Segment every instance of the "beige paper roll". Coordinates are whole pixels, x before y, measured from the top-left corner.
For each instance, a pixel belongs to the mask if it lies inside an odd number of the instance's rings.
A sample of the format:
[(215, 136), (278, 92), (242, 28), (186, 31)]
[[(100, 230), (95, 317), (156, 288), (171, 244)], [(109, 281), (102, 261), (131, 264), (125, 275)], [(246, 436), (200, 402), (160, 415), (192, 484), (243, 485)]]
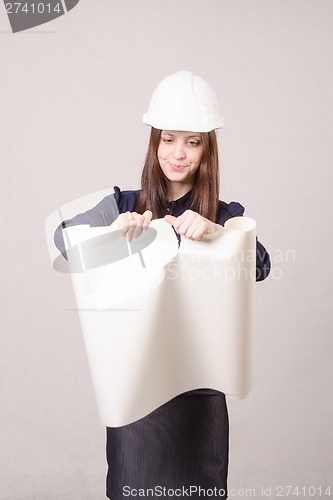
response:
[[(70, 264), (77, 271), (79, 259), (83, 272), (72, 273), (79, 314), (101, 420), (105, 426), (116, 427), (136, 421), (179, 394), (196, 388), (213, 388), (233, 397), (244, 398), (251, 388), (253, 297), (255, 278), (255, 221), (246, 217), (236, 217), (227, 221), (224, 229), (197, 242), (183, 237), (180, 246), (171, 226), (162, 219), (153, 221), (147, 231), (125, 250), (126, 241), (120, 233), (109, 228), (90, 228), (79, 226), (65, 229), (69, 244), (77, 249)], [(118, 259), (110, 256), (111, 263), (98, 262), (103, 244), (115, 249)], [(98, 246), (97, 257), (92, 255)]]

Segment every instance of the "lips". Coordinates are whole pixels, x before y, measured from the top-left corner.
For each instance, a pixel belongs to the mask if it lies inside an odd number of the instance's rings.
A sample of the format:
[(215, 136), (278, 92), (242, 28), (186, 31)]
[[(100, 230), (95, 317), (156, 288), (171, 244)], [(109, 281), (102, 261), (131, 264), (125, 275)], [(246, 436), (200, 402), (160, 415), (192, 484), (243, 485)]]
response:
[(170, 162), (170, 166), (173, 170), (178, 171), (184, 171), (186, 169), (186, 165), (171, 164)]

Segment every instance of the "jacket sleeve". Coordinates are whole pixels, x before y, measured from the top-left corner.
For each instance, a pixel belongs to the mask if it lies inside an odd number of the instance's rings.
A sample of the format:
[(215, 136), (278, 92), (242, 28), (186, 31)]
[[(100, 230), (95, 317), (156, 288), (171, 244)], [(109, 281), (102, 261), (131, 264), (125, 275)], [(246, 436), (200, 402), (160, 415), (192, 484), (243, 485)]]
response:
[(259, 242), (258, 237), (256, 240), (256, 281), (262, 281), (267, 278), (270, 272), (271, 267), (270, 258), (269, 254), (263, 245)]
[[(270, 272), (271, 267), (270, 256), (265, 248), (260, 242), (257, 236), (256, 241), (256, 281), (262, 281), (267, 278)], [(238, 216), (244, 216), (245, 209), (240, 203), (236, 202), (232, 202), (228, 205), (228, 209), (231, 214), (230, 218)]]
[(110, 225), (119, 216), (119, 212), (114, 195), (113, 194), (106, 197), (94, 207), (83, 213), (81, 213), (70, 219), (62, 221), (57, 228), (54, 235), (54, 242), (57, 247), (65, 258), (67, 258), (63, 234), (63, 229), (69, 227), (85, 224), (89, 224), (92, 227), (97, 227)]

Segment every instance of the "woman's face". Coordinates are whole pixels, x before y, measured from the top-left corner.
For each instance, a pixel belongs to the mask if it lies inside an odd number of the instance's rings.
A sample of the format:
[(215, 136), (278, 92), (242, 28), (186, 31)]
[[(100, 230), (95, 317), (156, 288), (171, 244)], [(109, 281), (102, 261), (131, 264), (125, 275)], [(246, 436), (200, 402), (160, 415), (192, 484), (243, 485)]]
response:
[(201, 162), (203, 154), (203, 145), (200, 133), (181, 131), (170, 131), (162, 130), (161, 137), (157, 153), (160, 166), (167, 179), (173, 184), (178, 185), (183, 185), (188, 190), (193, 187), (194, 179)]

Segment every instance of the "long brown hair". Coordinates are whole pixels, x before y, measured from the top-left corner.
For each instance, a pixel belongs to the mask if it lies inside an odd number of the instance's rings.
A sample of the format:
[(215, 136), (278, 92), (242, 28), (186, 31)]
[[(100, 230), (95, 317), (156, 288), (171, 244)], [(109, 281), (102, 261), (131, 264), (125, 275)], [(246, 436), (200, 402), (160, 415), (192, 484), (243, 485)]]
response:
[[(219, 174), (218, 151), (217, 140), (215, 130), (200, 134), (203, 145), (203, 155), (201, 163), (196, 175), (193, 187), (191, 191), (191, 198), (190, 209), (197, 212), (215, 223), (216, 220), (219, 196)], [(141, 177), (141, 188), (138, 212), (142, 213), (147, 209), (151, 210), (153, 214), (153, 218), (159, 218), (166, 215), (167, 199), (167, 179), (160, 167), (157, 153), (160, 142), (161, 134), (162, 130), (151, 127), (151, 131), (147, 153)]]

